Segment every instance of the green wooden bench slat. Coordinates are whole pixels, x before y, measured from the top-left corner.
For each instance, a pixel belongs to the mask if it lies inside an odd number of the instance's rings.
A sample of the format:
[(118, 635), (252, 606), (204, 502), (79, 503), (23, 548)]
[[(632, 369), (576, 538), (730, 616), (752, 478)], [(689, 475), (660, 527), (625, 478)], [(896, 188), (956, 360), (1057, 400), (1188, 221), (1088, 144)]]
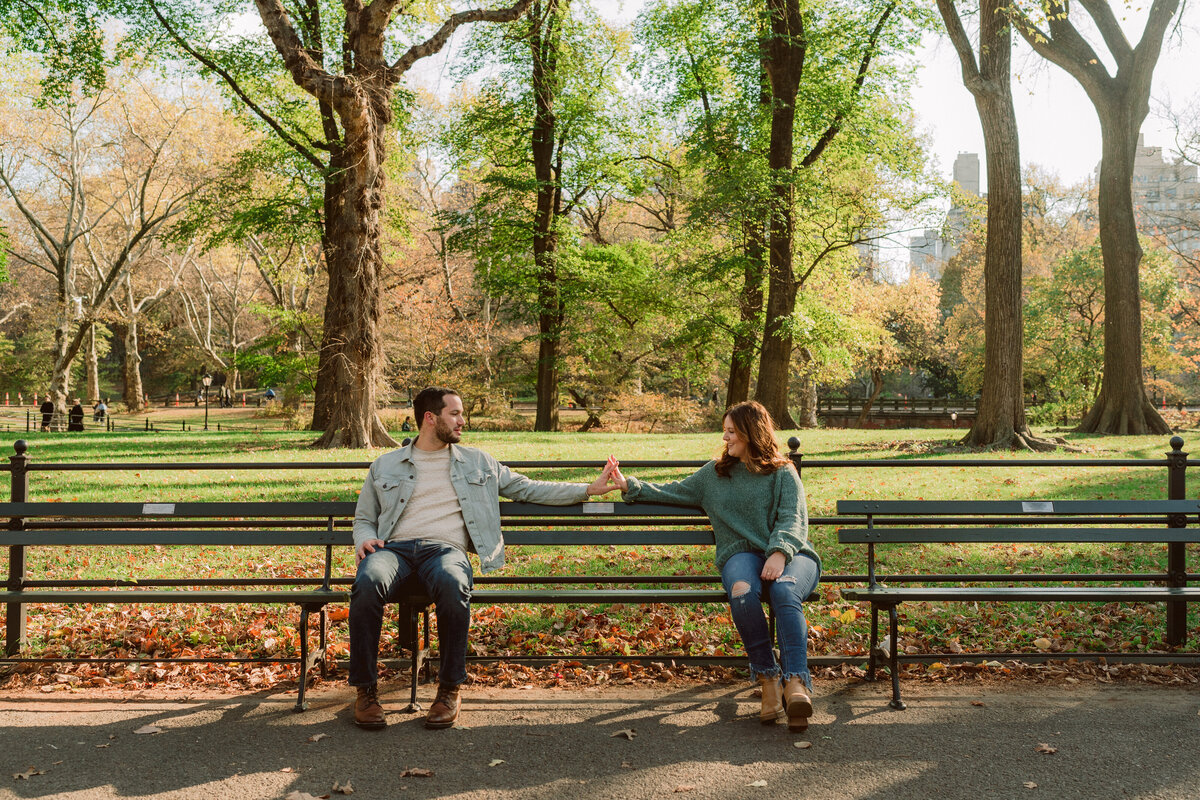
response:
[(874, 588), (843, 588), (840, 595), (847, 600), (861, 600), (878, 602), (929, 601), (957, 601), (992, 600), (1004, 601), (1123, 602), (1148, 602), (1173, 600), (1200, 601), (1200, 587), (1124, 587), (1108, 586), (1086, 587), (993, 587), (888, 587), (878, 585)]
[[(0, 517), (58, 517), (63, 518), (156, 517), (235, 518), (250, 517), (320, 517), (354, 518), (355, 502), (335, 501), (254, 502), (164, 502), (160, 503), (80, 502), (52, 503), (42, 502), (0, 503)], [(507, 501), (499, 503), (501, 517), (596, 516), (613, 517), (691, 517), (704, 516), (703, 510), (696, 507), (616, 502), (592, 502), (558, 506)], [(146, 511), (146, 505), (170, 506), (170, 510)]]
[[(139, 517), (151, 518), (164, 517), (230, 518), (259, 517), (289, 517), (294, 516), (320, 518), (332, 517), (353, 518), (355, 503), (351, 502), (164, 502), (149, 501), (134, 503), (81, 503), (77, 502), (61, 503), (32, 502), (18, 503), (0, 503), (0, 517), (35, 517), (86, 518)], [(171, 507), (171, 511), (161, 508), (155, 512), (153, 506)]]
[(897, 515), (993, 515), (1062, 514), (1086, 515), (1091, 514), (1191, 514), (1200, 513), (1200, 501), (1192, 500), (1056, 500), (1049, 501), (1029, 500), (957, 500), (937, 501), (915, 500), (880, 501), (856, 500), (838, 500), (837, 513), (844, 515), (880, 514)]
[(1200, 542), (1200, 528), (1019, 528), (982, 526), (978, 527), (913, 528), (906, 527), (886, 528), (847, 528), (838, 530), (838, 541), (845, 544), (938, 543), (1057, 543), (1082, 542), (1149, 542), (1154, 543), (1177, 542)]
[(505, 543), (511, 545), (692, 545), (711, 545), (715, 542), (712, 530), (653, 530), (645, 531), (621, 529), (605, 530), (507, 530), (502, 533)]
[(214, 530), (210, 529), (182, 530), (144, 529), (124, 530), (40, 530), (0, 531), (0, 545), (75, 545), (114, 546), (135, 545), (292, 546), (351, 545), (353, 540), (350, 530), (327, 531), (322, 529), (304, 530)]
[(0, 603), (154, 603), (158, 604), (175, 603), (197, 604), (264, 603), (271, 604), (328, 603), (349, 602), (349, 592), (344, 590), (315, 590), (311, 589), (254, 591), (242, 590), (154, 590), (119, 589), (115, 590), (46, 590), (0, 591)]

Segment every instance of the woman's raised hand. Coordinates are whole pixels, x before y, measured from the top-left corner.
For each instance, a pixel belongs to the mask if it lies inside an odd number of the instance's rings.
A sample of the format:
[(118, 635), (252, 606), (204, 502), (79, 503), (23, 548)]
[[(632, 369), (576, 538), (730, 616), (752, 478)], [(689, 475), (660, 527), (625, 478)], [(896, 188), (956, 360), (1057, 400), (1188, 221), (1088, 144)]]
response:
[(623, 492), (628, 492), (628, 482), (619, 469), (619, 461), (611, 454), (605, 467), (609, 474), (609, 478), (613, 486)]
[(616, 459), (610, 455), (600, 474), (587, 490), (589, 496), (603, 495), (617, 489), (625, 490), (627, 484), (619, 472)]

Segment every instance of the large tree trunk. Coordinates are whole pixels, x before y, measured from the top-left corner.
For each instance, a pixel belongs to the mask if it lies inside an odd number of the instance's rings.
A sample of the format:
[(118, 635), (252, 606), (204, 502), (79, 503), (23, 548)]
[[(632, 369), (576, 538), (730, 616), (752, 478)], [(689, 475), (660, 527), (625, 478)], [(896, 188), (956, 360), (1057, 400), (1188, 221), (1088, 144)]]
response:
[[(322, 338), (318, 352), (318, 366), (314, 389), (313, 417), (310, 428), (314, 431), (326, 431), (332, 419), (332, 407), (335, 394), (335, 365), (342, 357), (342, 348), (340, 344), (346, 324), (345, 317), (347, 310), (345, 299), (341, 294), (341, 283), (332, 279), (332, 272), (336, 250), (329, 234), (329, 221), (345, 200), (340, 196), (338, 181), (332, 175), (325, 180), (323, 204), (325, 224), (322, 233), (322, 248), (328, 283), (323, 319)], [(330, 173), (337, 173), (344, 165), (335, 166), (341, 159), (341, 150), (336, 148), (331, 157)]]
[(1104, 319), (1104, 368), (1100, 391), (1095, 402), (1076, 430), (1112, 434), (1166, 434), (1172, 432), (1150, 401), (1144, 387), (1139, 269), (1143, 252), (1139, 243), (1131, 190), (1138, 132), (1144, 114), (1130, 120), (1129, 109), (1119, 102), (1098, 110), (1101, 119), (1102, 153), (1099, 181), (1099, 224), (1104, 273), (1105, 314)]
[(558, 92), (559, 0), (548, 0), (544, 13), (540, 2), (535, 2), (530, 10), (532, 63), (532, 85), (535, 102), (532, 132), (532, 154), (537, 191), (533, 236), (533, 256), (537, 275), (538, 299), (539, 349), (536, 390), (537, 406), (534, 430), (539, 431), (558, 431), (559, 381), (559, 351), (564, 312), (558, 282), (556, 225), (561, 194), (554, 168), (554, 154), (557, 141), (555, 105)]
[[(1018, 3), (1005, 5), (1022, 36), (1036, 52), (1074, 76), (1096, 109), (1101, 128), (1102, 150), (1099, 185), (1099, 220), (1105, 284), (1104, 371), (1098, 398), (1077, 431), (1117, 434), (1170, 433), (1169, 428), (1146, 397), (1143, 375), (1139, 275), (1142, 252), (1138, 242), (1131, 187), (1138, 133), (1147, 115), (1153, 75), (1166, 34), (1181, 5), (1181, 0), (1151, 0), (1140, 41), (1131, 45), (1111, 4), (1097, 0), (1080, 2), (1109, 52), (1102, 58), (1071, 20), (1072, 6), (1065, 0), (1047, 0), (1043, 7), (1048, 33), (1040, 30)], [(1109, 61), (1117, 68), (1110, 72)]]
[(771, 129), (768, 162), (772, 184), (769, 224), (769, 264), (767, 308), (755, 398), (764, 405), (780, 428), (796, 427), (787, 405), (793, 341), (788, 323), (794, 310), (797, 284), (793, 268), (793, 185), (792, 180), (795, 103), (805, 57), (804, 29), (798, 0), (768, 0), (769, 31), (766, 46), (766, 66), (772, 89)]
[(759, 224), (752, 222), (744, 225), (744, 252), (745, 264), (743, 285), (739, 297), (739, 323), (734, 333), (726, 398), (726, 408), (749, 399), (749, 393), (754, 356), (755, 344), (760, 335), (759, 327), (763, 306), (763, 289), (765, 245)]
[[(982, 446), (1021, 444), (1020, 440), (1030, 435), (1025, 418), (1023, 396), (1022, 257), (1022, 194), (1018, 134), (1009, 81), (1010, 36), (1004, 35), (1002, 41), (984, 43), (983, 47), (995, 47), (1003, 51), (988, 77), (989, 89), (974, 95), (984, 135), (988, 187), (987, 208), (987, 235), (984, 270), (985, 290), (985, 348), (983, 385), (975, 423), (962, 441), (965, 445)], [(985, 1), (980, 16), (996, 15)]]
[(313, 445), (319, 447), (380, 447), (397, 445), (377, 416), (377, 391), (383, 364), (380, 323), (382, 254), (381, 245), (381, 214), (385, 177), (383, 166), (386, 150), (387, 130), (391, 119), (390, 92), (385, 86), (364, 81), (363, 98), (343, 98), (347, 106), (358, 106), (341, 111), (347, 133), (344, 154), (345, 167), (339, 174), (335, 184), (337, 195), (326, 221), (330, 250), (328, 258), (329, 297), (322, 355), (327, 359), (326, 381), (328, 417), (323, 435)]
[(941, 15), (959, 56), (964, 84), (974, 97), (984, 136), (988, 188), (987, 205), (987, 233), (984, 268), (985, 292), (985, 347), (983, 384), (975, 423), (960, 443), (971, 446), (1052, 449), (1055, 445), (1035, 439), (1027, 427), (1023, 399), (1022, 249), (1022, 190), (1018, 132), (1011, 91), (1011, 27), (1003, 12), (1007, 5), (1003, 0), (980, 0), (979, 63), (951, 0), (937, 0)]

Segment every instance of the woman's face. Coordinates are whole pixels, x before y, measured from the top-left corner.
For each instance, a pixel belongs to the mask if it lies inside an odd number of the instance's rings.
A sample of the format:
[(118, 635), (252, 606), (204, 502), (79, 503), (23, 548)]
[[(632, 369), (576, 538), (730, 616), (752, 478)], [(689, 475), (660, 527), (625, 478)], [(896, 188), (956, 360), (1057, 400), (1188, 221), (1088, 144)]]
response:
[(727, 416), (724, 420), (723, 424), (724, 428), (723, 439), (726, 445), (726, 450), (730, 457), (744, 460), (747, 453), (747, 442), (736, 430), (731, 419)]

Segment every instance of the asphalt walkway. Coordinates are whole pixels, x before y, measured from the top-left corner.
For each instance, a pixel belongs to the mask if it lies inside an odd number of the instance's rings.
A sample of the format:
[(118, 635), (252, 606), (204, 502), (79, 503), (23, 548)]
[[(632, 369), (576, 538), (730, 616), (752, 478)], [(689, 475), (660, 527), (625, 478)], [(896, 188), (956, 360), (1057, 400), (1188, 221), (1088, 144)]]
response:
[[(382, 732), (360, 731), (350, 723), (347, 688), (328, 688), (312, 693), (309, 711), (293, 713), (294, 695), (144, 696), (28, 692), (0, 694), (0, 798), (219, 798), (225, 800), (322, 796), (349, 782), (355, 800), (383, 798), (614, 798), (887, 798), (1200, 798), (1200, 690), (1089, 683), (1056, 687), (1014, 682), (988, 686), (906, 684), (908, 711), (889, 711), (885, 685), (819, 683), (814, 723), (806, 735), (757, 723), (757, 701), (748, 687), (728, 686), (531, 690), (473, 688), (465, 696), (463, 724), (453, 730), (425, 731), (419, 717), (401, 714), (407, 692), (399, 687), (384, 693), (391, 725)], [(161, 732), (137, 734), (148, 725)]]

